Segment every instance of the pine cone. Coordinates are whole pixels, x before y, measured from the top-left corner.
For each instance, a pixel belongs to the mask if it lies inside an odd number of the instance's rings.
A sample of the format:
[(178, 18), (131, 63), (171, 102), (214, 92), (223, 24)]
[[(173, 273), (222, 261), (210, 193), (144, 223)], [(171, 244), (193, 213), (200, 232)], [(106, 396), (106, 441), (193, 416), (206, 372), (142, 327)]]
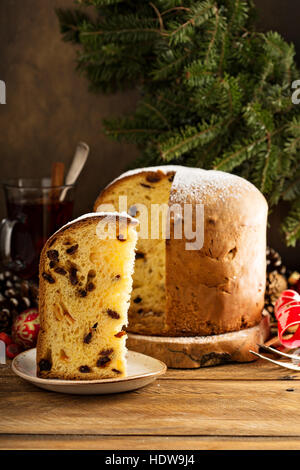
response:
[(21, 312), (29, 308), (37, 308), (38, 304), (38, 286), (31, 281), (23, 280), (9, 271), (0, 272), (0, 332), (3, 331), (10, 333), (13, 320)]
[(282, 264), (282, 260), (280, 254), (271, 248), (267, 248), (267, 276), (266, 283), (265, 304), (265, 308), (270, 314), (274, 316), (274, 307), (277, 300), (282, 292), (288, 287), (287, 276), (287, 271), (286, 267)]
[(0, 312), (0, 332), (4, 332), (3, 331), (10, 334), (12, 325), (12, 316), (11, 312), (7, 309), (1, 309)]
[(277, 272), (283, 275), (285, 275), (287, 270), (286, 271), (286, 267), (282, 264), (282, 259), (280, 255), (277, 251), (272, 248), (267, 247), (267, 272)]

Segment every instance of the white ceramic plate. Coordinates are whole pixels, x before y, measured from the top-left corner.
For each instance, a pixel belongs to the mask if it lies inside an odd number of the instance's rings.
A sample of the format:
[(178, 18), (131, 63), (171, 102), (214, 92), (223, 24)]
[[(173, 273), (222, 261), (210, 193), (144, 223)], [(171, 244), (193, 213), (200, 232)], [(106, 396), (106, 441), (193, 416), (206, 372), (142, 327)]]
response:
[(94, 394), (105, 394), (118, 393), (137, 389), (145, 386), (154, 381), (160, 375), (165, 374), (167, 367), (163, 362), (146, 355), (136, 352), (128, 351), (127, 356), (127, 377), (97, 380), (70, 380), (48, 379), (38, 378), (36, 374), (36, 349), (30, 349), (18, 355), (12, 362), (12, 369), (18, 376), (41, 388), (61, 393), (89, 395)]

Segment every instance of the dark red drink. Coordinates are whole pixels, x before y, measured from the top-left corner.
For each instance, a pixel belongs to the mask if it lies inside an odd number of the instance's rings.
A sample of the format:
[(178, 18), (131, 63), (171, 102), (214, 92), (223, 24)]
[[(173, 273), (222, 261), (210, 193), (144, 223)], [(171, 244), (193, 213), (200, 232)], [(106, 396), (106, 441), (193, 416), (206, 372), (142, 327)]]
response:
[(62, 201), (64, 202), (40, 203), (19, 203), (7, 202), (8, 213), (18, 222), (14, 226), (11, 249), (12, 266), (7, 266), (8, 268), (18, 272), (24, 278), (31, 278), (37, 275), (38, 270), (39, 256), (44, 244), (49, 237), (53, 233), (66, 223), (72, 219), (73, 205), (73, 201)]
[[(57, 189), (53, 193), (53, 188), (45, 186), (36, 187), (27, 185), (25, 187), (22, 179), (23, 186), (4, 185), (6, 196), (6, 201), (8, 218), (3, 220), (0, 235), (1, 260), (4, 267), (11, 270), (20, 276), (27, 279), (34, 278), (38, 275), (38, 271), (39, 257), (44, 244), (49, 237), (51, 235), (63, 225), (72, 219), (72, 215), (74, 203), (74, 187), (70, 187), (64, 191), (63, 201), (59, 201), (59, 197), (65, 187)], [(27, 184), (28, 180), (24, 180)]]

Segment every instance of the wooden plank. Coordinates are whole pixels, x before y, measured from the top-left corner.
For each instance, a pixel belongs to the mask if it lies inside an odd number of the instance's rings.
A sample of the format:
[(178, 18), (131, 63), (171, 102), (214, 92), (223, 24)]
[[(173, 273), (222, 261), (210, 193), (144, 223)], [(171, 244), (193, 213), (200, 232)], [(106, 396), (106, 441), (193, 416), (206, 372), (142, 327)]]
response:
[(28, 382), (16, 376), (2, 377), (0, 375), (0, 392), (3, 393), (5, 392), (9, 394), (11, 392), (15, 392), (23, 393), (26, 391), (30, 391), (33, 393), (39, 391), (39, 389)]
[(8, 361), (7, 364), (3, 365), (4, 364), (0, 364), (0, 377), (7, 377), (15, 375), (12, 370), (11, 367), (11, 361)]
[[(197, 369), (168, 369), (167, 373), (160, 379), (164, 380), (176, 379), (185, 380), (265, 380), (300, 380), (300, 372), (291, 371), (272, 364), (266, 361), (260, 360), (252, 363), (234, 364), (229, 364), (220, 366)], [(16, 377), (11, 369), (10, 364), (4, 366), (0, 366), (0, 391), (1, 389), (1, 383), (3, 378), (10, 378), (15, 379)]]
[(0, 392), (1, 433), (30, 434), (78, 434), (113, 435), (167, 435), (272, 436), (300, 436), (300, 384), (282, 381), (230, 381), (160, 380), (147, 387), (133, 392), (115, 395), (97, 396), (84, 396), (66, 395), (39, 390), (33, 395), (31, 391), (17, 392)]
[(160, 379), (201, 380), (254, 380), (252, 381), (261, 380), (267, 381), (270, 380), (300, 380), (300, 372), (292, 371), (272, 364), (266, 361), (260, 360), (252, 363), (234, 364), (229, 364), (220, 366), (197, 369), (185, 369), (181, 370), (175, 369), (168, 369), (167, 374)]
[(256, 438), (244, 437), (246, 438), (217, 437), (203, 436), (205, 437), (189, 436), (173, 436), (169, 437), (161, 436), (77, 436), (51, 436), (47, 435), (43, 436), (15, 435), (0, 435), (0, 449), (11, 450), (27, 450), (31, 449), (40, 450), (134, 450), (236, 450), (300, 450), (300, 438)]

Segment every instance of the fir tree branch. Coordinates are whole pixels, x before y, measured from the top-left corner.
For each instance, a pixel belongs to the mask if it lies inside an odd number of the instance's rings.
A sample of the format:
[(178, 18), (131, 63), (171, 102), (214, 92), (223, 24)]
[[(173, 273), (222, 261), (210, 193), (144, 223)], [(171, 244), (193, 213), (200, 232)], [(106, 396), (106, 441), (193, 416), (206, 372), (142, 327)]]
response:
[(281, 198), (286, 201), (292, 201), (297, 198), (300, 194), (300, 157), (297, 164), (293, 167), (293, 171), (288, 171), (291, 165), (289, 164), (286, 170), (286, 178), (282, 178), (283, 183), (280, 193)]
[(175, 108), (179, 108), (185, 111), (186, 111), (186, 106), (180, 104), (173, 101), (171, 101), (162, 95), (159, 95), (157, 99), (165, 103), (170, 106)]
[(219, 158), (213, 165), (213, 170), (231, 171), (237, 166), (241, 164), (243, 161), (252, 156), (252, 151), (256, 149), (259, 145), (267, 140), (285, 130), (285, 125), (280, 128), (275, 130), (274, 132), (266, 134), (262, 137), (250, 142), (243, 146), (238, 148), (234, 153), (229, 152), (227, 156)]
[(179, 7), (174, 7), (164, 11), (164, 12), (161, 13), (161, 16), (164, 16), (174, 12), (175, 13), (184, 11), (189, 12), (191, 11), (190, 8), (185, 7), (181, 6), (177, 6)]
[(200, 131), (194, 128), (183, 130), (179, 138), (172, 138), (167, 142), (162, 145), (159, 145), (160, 154), (162, 159), (165, 161), (171, 160), (173, 158), (177, 158), (186, 152), (194, 148), (201, 142), (206, 143), (213, 139), (215, 135), (223, 131), (225, 127), (229, 125), (230, 121), (226, 120), (222, 120), (224, 121), (214, 123), (207, 126), (205, 123), (200, 126)]
[[(207, 65), (207, 64), (210, 54), (211, 51), (215, 42), (218, 29), (220, 21), (220, 16), (219, 11), (217, 7), (215, 7), (215, 28), (213, 32), (212, 33), (212, 37), (208, 45), (207, 52), (204, 60), (204, 64)], [(210, 30), (209, 33), (211, 33)]]
[(172, 128), (171, 127), (168, 121), (162, 114), (158, 109), (149, 103), (143, 102), (142, 105), (143, 106), (147, 107), (155, 113), (168, 129)]
[(174, 60), (164, 63), (162, 67), (160, 67), (156, 70), (154, 70), (153, 74), (153, 78), (156, 80), (162, 80), (167, 78), (169, 74), (170, 74), (174, 71), (176, 72), (178, 69), (178, 67), (183, 65), (188, 57), (192, 55), (192, 50), (187, 50), (184, 54), (179, 56), (179, 57), (174, 58)]
[(278, 151), (275, 146), (272, 146), (272, 139), (270, 134), (268, 131), (267, 136), (267, 150), (265, 154), (257, 156), (258, 158), (254, 174), (254, 180), (257, 186), (264, 194), (268, 194), (271, 192), (275, 177), (278, 161)]
[(222, 75), (224, 58), (225, 58), (225, 53), (226, 45), (230, 35), (232, 36), (236, 34), (234, 26), (237, 22), (237, 29), (240, 30), (244, 24), (248, 17), (248, 13), (249, 9), (247, 4), (241, 0), (234, 0), (229, 4), (233, 3), (232, 12), (227, 24), (226, 31), (224, 31), (220, 55), (220, 59), (219, 64), (218, 73), (220, 76)]
[(90, 21), (89, 17), (85, 13), (80, 10), (76, 9), (72, 11), (58, 8), (55, 11), (60, 23), (60, 30), (63, 37), (64, 41), (67, 41), (75, 43), (80, 43), (80, 33), (81, 25), (85, 22)]
[(213, 1), (209, 0), (205, 0), (200, 3), (200, 5), (196, 5), (192, 8), (188, 14), (188, 19), (182, 24), (181, 24), (175, 29), (169, 33), (170, 40), (177, 42), (177, 37), (180, 32), (179, 40), (182, 36), (182, 32), (188, 28), (198, 26), (198, 27), (206, 21), (216, 13), (216, 7)]
[(295, 197), (296, 196), (300, 195), (300, 176), (298, 173), (298, 177), (291, 182), (290, 183), (286, 188), (282, 191), (281, 196), (283, 200), (288, 201), (293, 200)]
[(285, 220), (282, 227), (283, 232), (285, 235), (287, 245), (290, 246), (295, 247), (297, 241), (300, 237), (300, 201), (298, 198), (292, 205), (292, 207), (288, 216)]
[(163, 21), (162, 16), (159, 11), (157, 7), (151, 2), (149, 2), (149, 4), (154, 10), (158, 18), (158, 19), (160, 26), (160, 30), (163, 31), (164, 31), (164, 25)]

